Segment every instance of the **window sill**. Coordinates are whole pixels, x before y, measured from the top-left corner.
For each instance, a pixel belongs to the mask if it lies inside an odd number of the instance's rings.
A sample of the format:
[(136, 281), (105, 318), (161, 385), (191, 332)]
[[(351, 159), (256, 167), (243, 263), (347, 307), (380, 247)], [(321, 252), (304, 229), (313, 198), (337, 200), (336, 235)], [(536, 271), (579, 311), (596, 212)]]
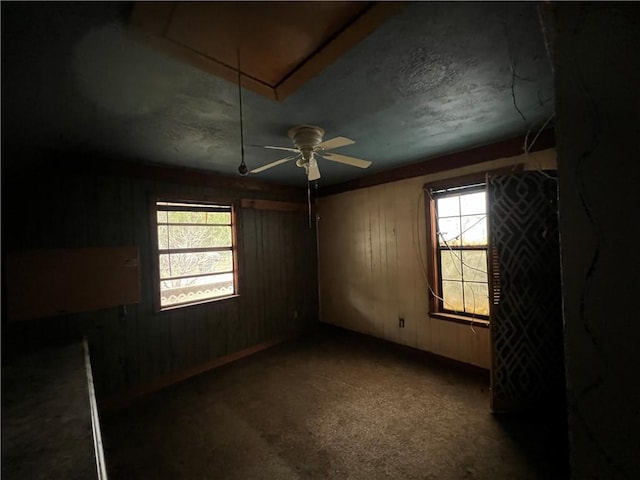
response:
[(240, 297), (239, 293), (227, 296), (204, 300), (199, 302), (189, 303), (163, 307), (156, 311), (156, 313), (160, 313), (172, 311), (185, 308), (207, 305), (209, 304), (228, 301)]
[(443, 320), (466, 325), (470, 325), (487, 328), (489, 327), (490, 323), (488, 319), (479, 318), (475, 318), (459, 315), (447, 313), (439, 312), (430, 312), (429, 315), (432, 318)]

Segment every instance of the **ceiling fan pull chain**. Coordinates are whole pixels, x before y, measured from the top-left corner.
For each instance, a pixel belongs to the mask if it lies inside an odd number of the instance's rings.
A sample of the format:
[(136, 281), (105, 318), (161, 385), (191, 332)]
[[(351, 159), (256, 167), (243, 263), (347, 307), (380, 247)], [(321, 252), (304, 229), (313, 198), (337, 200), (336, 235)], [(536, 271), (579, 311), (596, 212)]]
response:
[(309, 227), (311, 230), (312, 226), (312, 215), (311, 198), (311, 194), (310, 183), (308, 180), (307, 184), (308, 202), (308, 210), (309, 216), (308, 214)]
[(238, 168), (238, 170), (241, 175), (245, 175), (248, 173), (248, 169), (245, 163), (244, 156), (243, 124), (242, 94), (241, 89), (241, 82), (240, 59), (240, 50), (238, 45), (237, 50), (237, 58), (238, 80), (239, 109), (240, 127), (240, 133), (241, 155), (241, 162)]

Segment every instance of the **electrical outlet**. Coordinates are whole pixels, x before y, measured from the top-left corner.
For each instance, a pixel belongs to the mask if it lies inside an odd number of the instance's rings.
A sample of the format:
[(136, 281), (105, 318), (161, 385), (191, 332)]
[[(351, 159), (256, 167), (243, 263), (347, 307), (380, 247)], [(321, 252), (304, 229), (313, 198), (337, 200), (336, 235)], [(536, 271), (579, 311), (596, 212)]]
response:
[(404, 328), (405, 326), (405, 321), (403, 317), (399, 317), (399, 326), (400, 328)]

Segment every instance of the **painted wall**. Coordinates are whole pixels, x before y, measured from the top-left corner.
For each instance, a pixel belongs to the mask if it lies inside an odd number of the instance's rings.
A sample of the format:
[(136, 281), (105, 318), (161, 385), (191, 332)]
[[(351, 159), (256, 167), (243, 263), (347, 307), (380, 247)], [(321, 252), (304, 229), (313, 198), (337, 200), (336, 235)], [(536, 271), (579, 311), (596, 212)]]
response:
[[(273, 194), (242, 190), (224, 190), (123, 176), (73, 173), (17, 174), (3, 172), (3, 251), (55, 248), (73, 248), (103, 246), (138, 246), (140, 250), (142, 299), (139, 304), (128, 305), (125, 317), (115, 308), (67, 316), (9, 323), (3, 314), (3, 361), (15, 355), (56, 344), (61, 344), (78, 335), (88, 334), (99, 397), (104, 398), (263, 342), (280, 338), (314, 325), (317, 321), (317, 282), (315, 232), (309, 229), (307, 214), (246, 209), (239, 210), (240, 294), (238, 298), (157, 313), (153, 310), (153, 301), (150, 203), (153, 192), (166, 193), (202, 194), (227, 199), (263, 197), (272, 200), (292, 200), (291, 195)], [(306, 191), (301, 191), (296, 200), (306, 200)]]
[(560, 3), (555, 4), (555, 58), (560, 230), (563, 279), (566, 367), (568, 390), (571, 470), (574, 479), (640, 479), (640, 383), (638, 379), (640, 368), (638, 295), (640, 291), (640, 263), (637, 253), (640, 212), (638, 191), (640, 184), (639, 112), (640, 58), (640, 6), (636, 3)]
[[(507, 166), (525, 162), (528, 169), (555, 169), (555, 149), (550, 149), (528, 155), (494, 160), (468, 167), (347, 192), (320, 198), (318, 204), (320, 311), (321, 321), (434, 353), (460, 361), (488, 369), (490, 365), (488, 328), (478, 326), (473, 327), (428, 317), (428, 292), (426, 280), (426, 230), (425, 205), (422, 187), (424, 183)], [(399, 328), (399, 316), (405, 319), (405, 328)]]

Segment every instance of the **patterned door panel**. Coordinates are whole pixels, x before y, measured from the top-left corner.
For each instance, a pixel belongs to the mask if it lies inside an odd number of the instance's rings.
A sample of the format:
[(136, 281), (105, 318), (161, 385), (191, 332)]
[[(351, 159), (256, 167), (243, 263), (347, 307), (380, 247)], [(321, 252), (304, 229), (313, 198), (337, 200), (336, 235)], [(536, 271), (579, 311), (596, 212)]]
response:
[(521, 172), (513, 175), (489, 177), (488, 182), (490, 261), (492, 298), (491, 314), (492, 368), (491, 372), (492, 408), (494, 412), (518, 411), (533, 408), (563, 409), (565, 404), (562, 316), (556, 180), (547, 175), (539, 172)]

